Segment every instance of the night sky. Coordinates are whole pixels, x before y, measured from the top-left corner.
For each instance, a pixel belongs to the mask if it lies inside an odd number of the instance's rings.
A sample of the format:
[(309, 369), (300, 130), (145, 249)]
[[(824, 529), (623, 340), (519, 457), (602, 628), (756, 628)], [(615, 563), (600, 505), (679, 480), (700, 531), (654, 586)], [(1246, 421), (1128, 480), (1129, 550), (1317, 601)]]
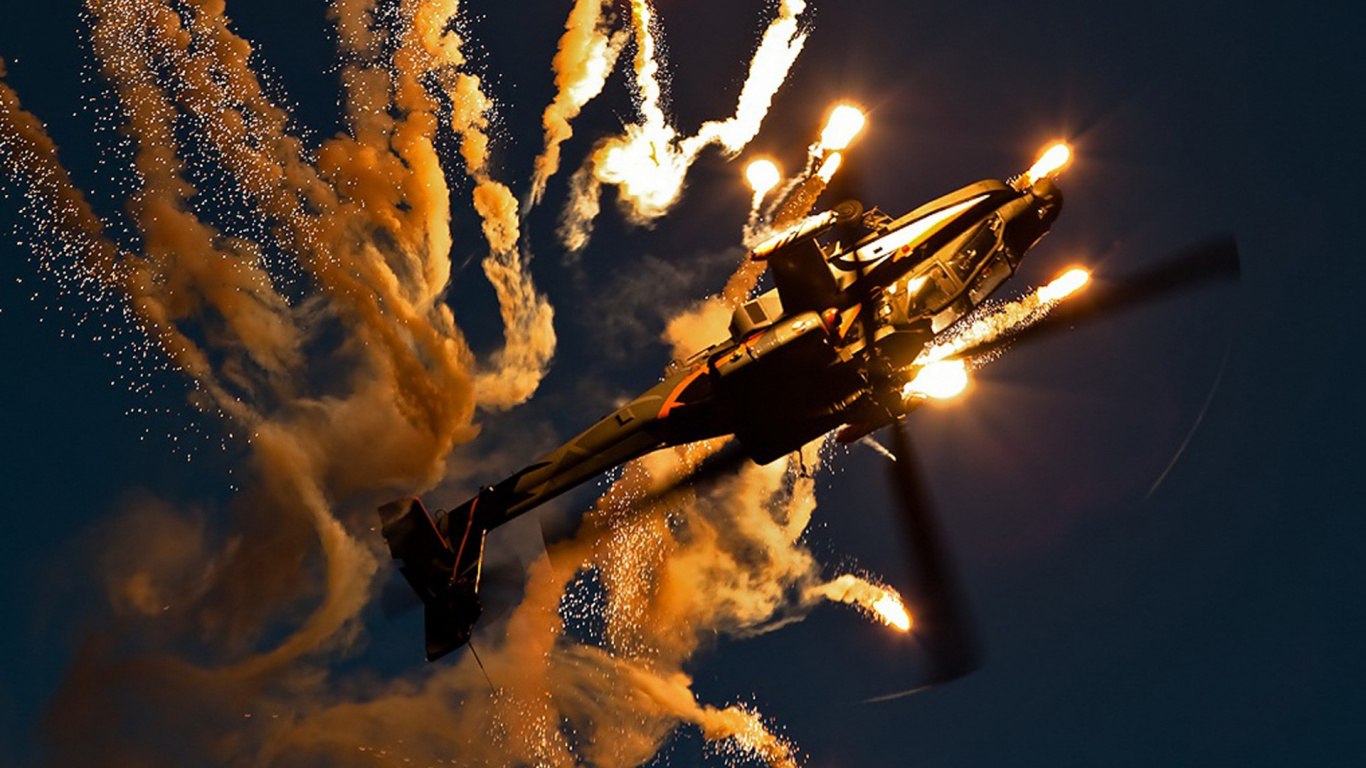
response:
[[(988, 664), (971, 677), (938, 690), (872, 705), (862, 699), (915, 685), (915, 646), (839, 605), (818, 606), (804, 621), (752, 639), (724, 639), (691, 664), (701, 701), (752, 701), (815, 766), (1361, 765), (1366, 760), (1364, 504), (1359, 298), (1366, 265), (1360, 234), (1363, 12), (1352, 4), (1001, 2), (915, 3), (852, 0), (811, 3), (811, 38), (756, 141), (735, 163), (706, 151), (677, 209), (652, 229), (631, 228), (606, 204), (592, 245), (574, 261), (555, 240), (557, 205), (592, 140), (619, 129), (631, 106), (620, 73), (576, 125), (564, 169), (527, 225), (535, 278), (556, 309), (557, 361), (532, 402), (504, 416), (481, 418), (484, 435), (459, 450), (478, 466), (435, 503), (448, 506), (579, 430), (615, 401), (652, 385), (669, 354), (658, 338), (666, 317), (720, 286), (734, 262), (750, 195), (740, 176), (744, 161), (764, 152), (795, 169), (832, 103), (845, 98), (868, 107), (870, 126), (855, 146), (843, 185), (894, 216), (969, 182), (1018, 173), (1050, 139), (1069, 138), (1078, 157), (1062, 180), (1066, 209), (1007, 290), (1040, 284), (1074, 262), (1092, 264), (1097, 280), (1118, 279), (1198, 239), (1225, 231), (1238, 237), (1244, 276), (1238, 285), (1199, 290), (1013, 351), (983, 370), (968, 397), (909, 417), (980, 623)], [(227, 506), (239, 447), (220, 452), (214, 425), (184, 406), (184, 383), (165, 373), (152, 397), (130, 394), (99, 342), (72, 320), (85, 309), (44, 284), (14, 228), (19, 206), (14, 195), (0, 205), (0, 416), (6, 513), (0, 518), (0, 764), (42, 764), (48, 707), (78, 644), (108, 622), (90, 567), (106, 525), (121, 508), (148, 494), (217, 515)], [(8, 4), (0, 19), (0, 53), (27, 108), (44, 118), (78, 184), (107, 199), (86, 102), (100, 87), (80, 74), (89, 61), (76, 1)], [(549, 64), (567, 4), (470, 2), (474, 61), (499, 101), (495, 174), (521, 193), (540, 140), (539, 114), (553, 93)], [(730, 111), (769, 3), (658, 0), (676, 122), (685, 132)], [(315, 136), (339, 130), (336, 75), (323, 2), (235, 1), (228, 10)], [(851, 564), (896, 582), (904, 577), (879, 455), (861, 446), (839, 451), (821, 477), (810, 545), (829, 565)], [(477, 267), (484, 248), (460, 187), (451, 303), (477, 350), (498, 344), (497, 306)], [(388, 673), (421, 665), (418, 618), (388, 623), (376, 611), (363, 654), (344, 663)], [(686, 729), (661, 765), (698, 765), (698, 739)], [(581, 493), (556, 504), (550, 516), (571, 516), (592, 501)]]

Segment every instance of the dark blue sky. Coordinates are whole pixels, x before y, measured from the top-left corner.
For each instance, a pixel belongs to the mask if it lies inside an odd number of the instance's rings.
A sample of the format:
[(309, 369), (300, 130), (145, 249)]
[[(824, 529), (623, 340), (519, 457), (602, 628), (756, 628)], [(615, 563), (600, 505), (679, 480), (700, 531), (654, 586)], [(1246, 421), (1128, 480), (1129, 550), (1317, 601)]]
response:
[[(1242, 285), (1184, 296), (1005, 355), (964, 402), (915, 414), (911, 423), (974, 600), (989, 658), (983, 671), (946, 689), (873, 706), (856, 702), (913, 679), (913, 650), (848, 611), (823, 606), (802, 623), (703, 653), (694, 668), (703, 701), (754, 700), (818, 766), (1362, 765), (1366, 572), (1359, 563), (1366, 531), (1359, 491), (1364, 450), (1358, 297), (1366, 269), (1360, 234), (1363, 13), (1351, 4), (968, 2), (939, 4), (856, 0), (814, 3), (813, 36), (754, 147), (796, 163), (830, 102), (846, 96), (869, 106), (871, 123), (853, 158), (864, 201), (896, 214), (959, 185), (1020, 170), (1047, 139), (1071, 137), (1079, 157), (1065, 179), (1066, 209), (1019, 279), (1038, 283), (1073, 261), (1094, 263), (1098, 279), (1126, 274), (1193, 240), (1224, 230), (1237, 236), (1244, 256)], [(169, 416), (123, 416), (150, 403), (117, 384), (101, 343), (60, 336), (74, 327), (9, 230), (18, 206), (0, 202), (0, 342), (9, 354), (0, 374), (6, 513), (0, 517), (0, 608), (8, 618), (0, 645), (0, 764), (38, 759), (40, 722), (78, 636), (99, 624), (87, 566), (103, 525), (129, 497), (145, 492), (214, 510), (226, 504), (226, 460), (205, 449), (187, 464), (167, 437), (184, 417), (172, 379), (150, 405), (172, 409)], [(654, 339), (665, 313), (718, 287), (746, 209), (738, 169), (711, 153), (699, 163), (680, 208), (653, 231), (627, 230), (611, 212), (577, 267), (560, 259), (550, 205), (530, 221), (535, 275), (557, 309), (557, 365), (525, 412), (487, 425), (573, 433), (606, 401), (651, 384), (667, 353)], [(85, 58), (75, 2), (63, 0), (7, 11), (0, 25), (0, 51), (27, 106), (46, 119), (79, 183), (100, 189), (79, 71)], [(526, 179), (550, 89), (549, 60), (565, 14), (561, 3), (474, 3), (480, 57), (501, 102), (500, 178)], [(658, 1), (669, 50), (673, 111), (685, 131), (732, 106), (766, 2)], [(242, 32), (255, 41), (306, 124), (324, 134), (334, 131), (336, 88), (321, 1), (228, 4)], [(901, 569), (878, 456), (858, 448), (824, 475), (812, 546), (832, 564), (848, 559), (897, 579)], [(474, 271), (459, 274), (453, 296), (475, 343), (496, 344), (492, 299)], [(629, 105), (618, 78), (577, 126), (581, 137), (610, 132)], [(480, 250), (469, 213), (456, 220), (456, 262)], [(410, 626), (373, 628), (375, 645), (411, 643)], [(667, 292), (645, 293), (665, 273), (677, 276)], [(1162, 484), (1151, 488), (1189, 436), (1189, 444)], [(582, 138), (566, 147), (571, 164), (588, 149)], [(676, 765), (695, 762), (687, 742), (675, 751)], [(561, 200), (564, 173), (547, 195)]]

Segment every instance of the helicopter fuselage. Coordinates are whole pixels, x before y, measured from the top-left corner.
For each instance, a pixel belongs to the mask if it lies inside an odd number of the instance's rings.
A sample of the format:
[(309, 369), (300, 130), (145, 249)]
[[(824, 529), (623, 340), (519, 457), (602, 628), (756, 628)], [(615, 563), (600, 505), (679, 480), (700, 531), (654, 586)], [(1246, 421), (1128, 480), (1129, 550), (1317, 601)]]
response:
[(553, 451), (444, 515), (430, 516), (417, 498), (400, 499), (380, 509), (384, 535), (404, 574), (427, 606), (427, 657), (436, 658), (465, 643), (481, 610), (477, 596), (484, 537), (490, 530), (619, 465), (662, 448), (734, 434), (749, 459), (766, 464), (835, 429), (856, 437), (895, 421), (918, 404), (901, 390), (917, 371), (916, 357), (929, 342), (993, 293), (1015, 271), (1026, 252), (1047, 232), (1063, 204), (1061, 193), (1049, 177), (1030, 182), (1028, 175), (1008, 181), (982, 181), (937, 199), (895, 220), (875, 210), (866, 213), (852, 201), (793, 225), (754, 248), (746, 258), (766, 261), (775, 287), (734, 309), (727, 335), (683, 361), (674, 362), (664, 379)]
[[(748, 257), (768, 260), (777, 286), (735, 309), (729, 336), (673, 366), (663, 380), (524, 470), (481, 492), (492, 526), (513, 518), (607, 470), (660, 448), (734, 434), (753, 461), (767, 463), (842, 425), (864, 425), (867, 432), (904, 414), (913, 403), (898, 403), (900, 388), (913, 374), (916, 354), (933, 338), (992, 294), (1017, 268), (1025, 252), (1046, 233), (1061, 206), (1061, 193), (1046, 179), (1022, 191), (998, 180), (975, 183), (893, 220), (876, 212), (817, 216), (793, 228), (798, 234), (768, 249), (756, 248)], [(863, 232), (851, 243), (821, 241), (852, 226)], [(877, 355), (888, 377), (869, 376), (868, 356)], [(873, 341), (866, 340), (859, 313), (872, 312)]]

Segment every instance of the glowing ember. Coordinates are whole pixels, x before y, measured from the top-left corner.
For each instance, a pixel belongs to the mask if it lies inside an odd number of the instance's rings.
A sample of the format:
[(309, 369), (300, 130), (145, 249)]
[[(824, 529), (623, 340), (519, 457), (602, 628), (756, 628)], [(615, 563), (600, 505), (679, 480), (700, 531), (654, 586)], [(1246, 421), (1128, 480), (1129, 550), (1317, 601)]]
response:
[(777, 167), (771, 160), (762, 159), (750, 163), (746, 170), (746, 177), (756, 197), (762, 197), (775, 188), (781, 179), (781, 175)]
[(821, 136), (820, 147), (826, 150), (844, 150), (861, 131), (865, 124), (865, 117), (861, 110), (850, 105), (839, 105), (833, 110)]
[(1057, 175), (1071, 160), (1071, 149), (1066, 143), (1058, 142), (1048, 148), (1025, 174), (1026, 185), (1030, 185), (1044, 178), (1050, 178)]
[(898, 597), (889, 592), (877, 600), (871, 607), (886, 624), (902, 632), (908, 632), (912, 625), (911, 617)]
[(842, 162), (842, 156), (838, 151), (829, 156), (821, 166), (817, 174), (822, 181), (828, 183), (839, 168)]
[(936, 399), (950, 399), (962, 393), (970, 382), (966, 364), (963, 360), (949, 359), (931, 363), (923, 367), (917, 374), (914, 379), (903, 387), (903, 396), (908, 398), (915, 397), (926, 397)]
[(1090, 281), (1090, 274), (1085, 268), (1072, 268), (1038, 291), (1038, 298), (1045, 303), (1058, 301), (1071, 295), (1085, 286)]

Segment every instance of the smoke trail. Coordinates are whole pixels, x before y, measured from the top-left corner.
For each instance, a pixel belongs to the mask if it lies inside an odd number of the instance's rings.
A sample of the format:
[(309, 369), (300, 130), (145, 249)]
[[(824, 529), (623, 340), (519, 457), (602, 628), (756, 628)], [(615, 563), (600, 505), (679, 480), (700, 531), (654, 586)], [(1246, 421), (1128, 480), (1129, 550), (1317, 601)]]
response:
[[(756, 712), (741, 706), (719, 708), (698, 703), (681, 667), (714, 632), (745, 634), (781, 618), (783, 609), (801, 609), (816, 586), (814, 561), (797, 542), (811, 517), (812, 481), (779, 465), (749, 470), (676, 509), (643, 508), (632, 501), (686, 474), (706, 448), (661, 452), (627, 467), (575, 537), (558, 545), (531, 567), (525, 598), (502, 624), (482, 629), (475, 639), (495, 690), (489, 691), (468, 655), (458, 665), (437, 669), (427, 678), (309, 711), (279, 729), (265, 750), (265, 764), (291, 764), (309, 758), (333, 764), (359, 762), (380, 749), (414, 759), (443, 760), (458, 754), (460, 763), (476, 765), (637, 765), (649, 761), (677, 726), (688, 723), (723, 750), (758, 758), (773, 766), (796, 766), (790, 747), (770, 732)], [(567, 638), (564, 604), (580, 600), (575, 590), (582, 574), (594, 574), (602, 594), (582, 604), (605, 620), (605, 635), (586, 644)], [(809, 583), (802, 602), (791, 603), (792, 584)]]
[(552, 65), (556, 75), (557, 94), (543, 114), (544, 149), (536, 159), (529, 200), (532, 206), (540, 203), (548, 181), (560, 168), (560, 146), (572, 136), (571, 123), (585, 105), (600, 93), (629, 37), (625, 31), (613, 34), (604, 12), (610, 9), (610, 3), (603, 0), (578, 0), (571, 10)]
[[(51, 236), (39, 242), (39, 263), (60, 281), (121, 294), (127, 316), (146, 340), (193, 380), (195, 394), (249, 436), (254, 477), (241, 512), (241, 526), (264, 536), (235, 539), (220, 551), (203, 531), (195, 548), (208, 554), (198, 589), (174, 607), (184, 623), (227, 638), (212, 667), (158, 662), (180, 682), (260, 680), (349, 637), (377, 566), (370, 546), (349, 533), (334, 513), (338, 501), (390, 487), (425, 487), (438, 480), (452, 445), (469, 437), (476, 398), (497, 406), (518, 402), (533, 390), (554, 346), (548, 305), (534, 292), (517, 257), (516, 203), (487, 175), (486, 100), (478, 99), (477, 81), (455, 75), (447, 92), (468, 173), (476, 178), (475, 200), (492, 253), (486, 270), (498, 289), (509, 338), (498, 368), (472, 383), (472, 358), (441, 297), (448, 281), (450, 241), (444, 175), (431, 141), (439, 106), (420, 83), (426, 74), (459, 64), (458, 41), (439, 31), (450, 18), (429, 6), (411, 17), (388, 73), (362, 63), (349, 68), (354, 105), (392, 86), (396, 118), (352, 120), (355, 132), (323, 144), (314, 160), (289, 130), (289, 115), (271, 102), (249, 66), (250, 46), (232, 33), (220, 2), (89, 2), (92, 54), (115, 94), (133, 154), (137, 188), (127, 207), (139, 235), (138, 254), (118, 247), (57, 160), (55, 145), (9, 87), (0, 83), (0, 151), (25, 183), (29, 212)], [(366, 23), (354, 20), (375, 10), (363, 2), (334, 7), (345, 46), (358, 53), (379, 48)], [(303, 302), (287, 300), (269, 269), (271, 259), (287, 259), (306, 275), (311, 296)], [(281, 614), (310, 596), (317, 601), (291, 634), (257, 650), (261, 632)], [(255, 211), (245, 231), (226, 232), (199, 213), (223, 209), (233, 198)], [(208, 157), (225, 171), (228, 190), (192, 181), (190, 157)], [(119, 579), (126, 592), (151, 600), (155, 561)], [(314, 340), (328, 324), (343, 327), (347, 345), (327, 350)], [(348, 377), (319, 384), (308, 373), (324, 357)], [(194, 128), (188, 146), (179, 141), (186, 123)], [(321, 584), (306, 574), (320, 567)]]
[(427, 75), (437, 76), (451, 107), (451, 127), (459, 138), (466, 174), (474, 183), (473, 206), (483, 220), (483, 233), (491, 251), (481, 264), (497, 295), (505, 331), (505, 348), (493, 356), (494, 370), (481, 373), (476, 382), (476, 398), (481, 405), (505, 409), (525, 401), (534, 393), (554, 352), (553, 310), (534, 288), (517, 245), (520, 237), (517, 201), (508, 188), (492, 179), (489, 172), (488, 112), (493, 108), (477, 76), (458, 70), (465, 61), (460, 49), (462, 42), (451, 27), (461, 7), (458, 0), (420, 3), (415, 0), (405, 0), (401, 10), (410, 21), (395, 60), (401, 75), (398, 92), (400, 103), (411, 102), (417, 109), (429, 109), (432, 102), (422, 82)]
[[(550, 307), (531, 285), (521, 249), (517, 201), (489, 172), (489, 98), (466, 66), (453, 25), (459, 2), (335, 0), (329, 11), (339, 37), (348, 130), (310, 149), (255, 76), (250, 44), (235, 34), (219, 0), (92, 0), (89, 5), (94, 59), (118, 98), (122, 127), (134, 149), (137, 189), (127, 205), (137, 242), (119, 245), (61, 165), (42, 125), (0, 81), (0, 157), (19, 173), (43, 237), (38, 260), (59, 279), (120, 302), (128, 322), (193, 381), (194, 396), (249, 438), (251, 475), (226, 528), (155, 503), (138, 505), (112, 529), (101, 563), (119, 628), (84, 645), (52, 707), (52, 764), (366, 765), (413, 760), (481, 765), (626, 766), (647, 763), (679, 725), (690, 725), (719, 747), (778, 766), (796, 765), (792, 751), (749, 707), (700, 704), (682, 667), (716, 634), (751, 635), (797, 619), (819, 599), (850, 600), (852, 576), (826, 583), (801, 540), (814, 512), (819, 446), (666, 501), (640, 501), (684, 477), (720, 443), (661, 452), (627, 466), (575, 535), (531, 566), (523, 601), (476, 636), (494, 691), (469, 657), (393, 681), (338, 673), (325, 662), (355, 642), (374, 574), (378, 541), (343, 523), (345, 510), (368, 509), (376, 496), (437, 483), (453, 446), (473, 436), (476, 407), (509, 407), (531, 395), (554, 350)], [(705, 125), (696, 138), (678, 141), (664, 115), (648, 5), (635, 2), (636, 69), (644, 125), (667, 139), (662, 157), (691, 160), (709, 142), (734, 152), (749, 141), (805, 38), (796, 27), (803, 3), (786, 1), (763, 37), (734, 118)], [(481, 369), (443, 300), (450, 278), (450, 185), (434, 138), (445, 130), (456, 138), (489, 253), (483, 266), (498, 295), (507, 344)], [(759, 273), (744, 264), (693, 327), (681, 319), (670, 328), (680, 349), (715, 340), (713, 325), (752, 290)], [(569, 609), (576, 604), (602, 620), (601, 636), (584, 638)], [(226, 180), (207, 184), (195, 174), (206, 157)], [(585, 165), (573, 182), (586, 188), (604, 183)], [(251, 213), (241, 225), (220, 212), (240, 207)]]
[(910, 629), (910, 618), (898, 594), (888, 588), (879, 586), (852, 574), (844, 574), (829, 582), (812, 587), (807, 593), (809, 598), (822, 598), (858, 606), (868, 614), (903, 631)]
[(663, 215), (672, 207), (682, 190), (688, 171), (703, 149), (717, 144), (730, 156), (742, 150), (757, 133), (777, 91), (807, 41), (797, 19), (805, 9), (805, 0), (784, 0), (766, 30), (755, 53), (732, 118), (704, 123), (695, 136), (681, 138), (663, 111), (653, 12), (647, 0), (631, 0), (635, 50), (633, 65), (639, 122), (627, 126), (625, 134), (602, 141), (574, 178), (560, 229), (561, 240), (572, 252), (586, 247), (599, 207), (598, 199), (604, 184), (616, 186), (623, 212), (633, 221), (643, 225)]
[[(891, 594), (851, 575), (824, 582), (812, 554), (800, 543), (815, 508), (813, 469), (820, 465), (817, 443), (805, 448), (802, 462), (783, 460), (765, 467), (749, 466), (736, 476), (677, 496), (657, 493), (685, 479), (722, 441), (657, 452), (626, 466), (572, 538), (556, 545), (531, 567), (523, 600), (502, 623), (481, 629), (475, 639), (495, 690), (489, 691), (470, 657), (419, 682), (314, 710), (282, 729), (267, 749), (268, 764), (283, 764), (308, 758), (349, 764), (381, 749), (396, 758), (394, 743), (403, 742), (405, 758), (441, 760), (458, 753), (460, 763), (478, 765), (629, 766), (648, 762), (678, 725), (690, 725), (724, 751), (785, 767), (796, 765), (791, 747), (769, 729), (757, 713), (743, 706), (715, 707), (698, 703), (682, 667), (717, 634), (742, 636), (771, 629), (799, 617), (818, 599), (852, 602), (870, 610)], [(582, 623), (601, 626), (601, 635), (574, 641), (571, 629)]]

